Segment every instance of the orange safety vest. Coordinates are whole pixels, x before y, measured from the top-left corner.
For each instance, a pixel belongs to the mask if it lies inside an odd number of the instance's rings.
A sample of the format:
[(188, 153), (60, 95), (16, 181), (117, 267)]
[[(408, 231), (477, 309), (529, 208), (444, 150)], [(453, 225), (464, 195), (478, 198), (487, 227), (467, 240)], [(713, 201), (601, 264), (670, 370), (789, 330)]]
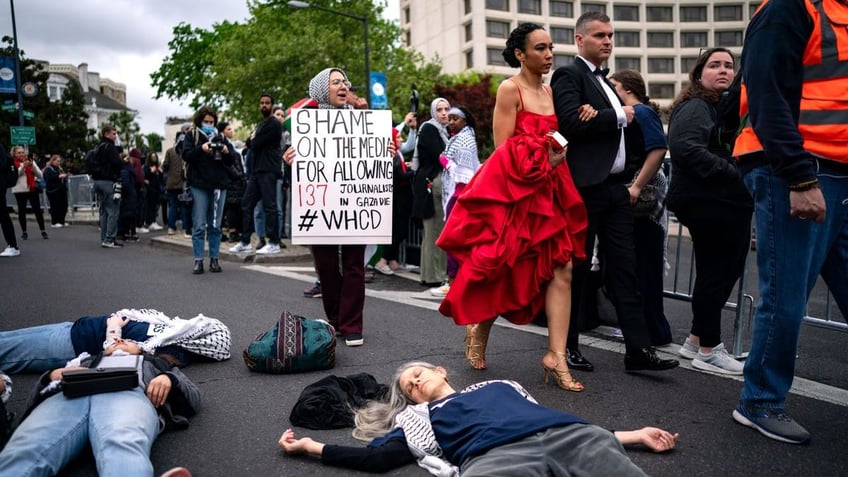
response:
[[(804, 141), (804, 149), (812, 154), (839, 162), (848, 163), (848, 6), (835, 0), (805, 0), (805, 6), (814, 25), (803, 56), (803, 78), (798, 129)], [(743, 82), (741, 90), (740, 113), (744, 126), (736, 140), (733, 155), (738, 159), (743, 155), (765, 150), (751, 127), (748, 115), (747, 89)]]

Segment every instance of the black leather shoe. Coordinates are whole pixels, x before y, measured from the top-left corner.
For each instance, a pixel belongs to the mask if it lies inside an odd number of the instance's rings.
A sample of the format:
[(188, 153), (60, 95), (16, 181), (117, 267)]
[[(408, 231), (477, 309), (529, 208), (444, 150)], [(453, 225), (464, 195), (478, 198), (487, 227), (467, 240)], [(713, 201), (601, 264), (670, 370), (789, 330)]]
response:
[(204, 272), (203, 261), (201, 260), (195, 260), (194, 266), (192, 272), (192, 274), (203, 274)]
[(567, 349), (566, 351), (567, 359), (566, 357), (568, 369), (578, 370), (581, 371), (592, 372), (594, 368), (593, 364), (586, 359), (578, 349)]
[(673, 369), (679, 365), (679, 361), (672, 359), (660, 359), (651, 347), (641, 348), (637, 353), (627, 353), (624, 358), (625, 368), (626, 371), (659, 371)]
[[(218, 273), (222, 272), (222, 268), (220, 267), (219, 262), (217, 258), (211, 258), (210, 260), (209, 267), (209, 271), (213, 273)], [(202, 261), (201, 263), (201, 270), (202, 268)]]

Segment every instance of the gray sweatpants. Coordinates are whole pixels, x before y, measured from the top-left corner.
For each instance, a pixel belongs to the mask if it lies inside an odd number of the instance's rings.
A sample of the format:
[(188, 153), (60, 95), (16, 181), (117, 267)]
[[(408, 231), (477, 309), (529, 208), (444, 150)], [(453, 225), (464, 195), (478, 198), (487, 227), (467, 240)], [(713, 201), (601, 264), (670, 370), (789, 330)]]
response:
[(513, 443), (500, 446), (467, 461), (460, 471), (461, 477), (523, 476), (521, 477), (548, 476), (591, 477), (598, 476), (635, 477), (645, 477), (645, 473), (632, 462), (626, 454), (624, 449), (612, 433), (597, 426), (585, 424), (573, 424), (563, 427), (551, 428)]

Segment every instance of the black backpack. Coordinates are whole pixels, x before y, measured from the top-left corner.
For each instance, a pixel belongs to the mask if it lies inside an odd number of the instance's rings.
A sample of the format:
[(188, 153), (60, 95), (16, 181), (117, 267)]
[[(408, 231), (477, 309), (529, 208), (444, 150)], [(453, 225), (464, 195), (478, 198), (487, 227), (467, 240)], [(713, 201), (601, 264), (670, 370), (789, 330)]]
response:
[(106, 178), (114, 176), (113, 172), (103, 156), (102, 151), (105, 143), (102, 142), (87, 152), (84, 160), (87, 173), (93, 178)]

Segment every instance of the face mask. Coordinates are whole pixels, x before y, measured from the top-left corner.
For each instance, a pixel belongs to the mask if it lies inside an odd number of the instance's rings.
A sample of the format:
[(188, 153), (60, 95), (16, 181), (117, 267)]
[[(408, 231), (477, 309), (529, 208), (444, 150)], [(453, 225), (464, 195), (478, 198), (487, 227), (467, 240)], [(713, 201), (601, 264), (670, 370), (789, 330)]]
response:
[(215, 131), (215, 127), (210, 125), (203, 125), (202, 124), (201, 129), (206, 135), (210, 135), (211, 134)]

